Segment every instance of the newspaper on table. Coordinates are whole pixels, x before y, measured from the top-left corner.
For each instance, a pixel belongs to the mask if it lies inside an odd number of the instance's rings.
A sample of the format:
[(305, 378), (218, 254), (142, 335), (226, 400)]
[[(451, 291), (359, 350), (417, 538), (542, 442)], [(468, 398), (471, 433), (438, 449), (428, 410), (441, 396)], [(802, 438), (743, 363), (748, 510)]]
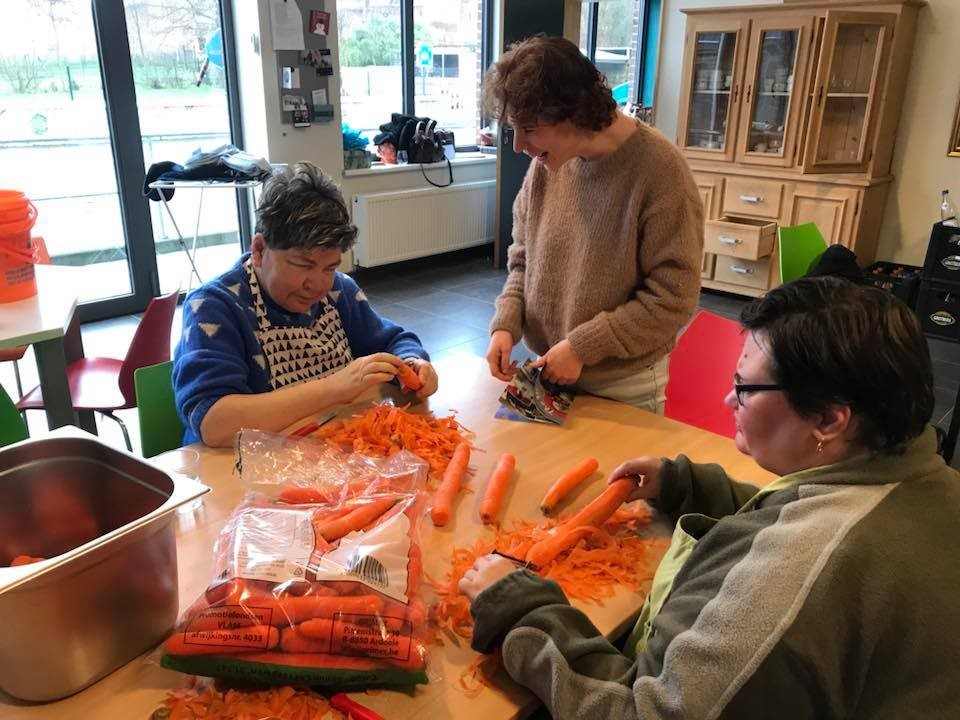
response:
[(571, 387), (557, 385), (542, 378), (540, 368), (531, 367), (533, 361), (527, 360), (520, 365), (516, 373), (507, 385), (499, 399), (501, 406), (495, 415), (499, 418), (560, 425), (564, 422), (576, 393)]

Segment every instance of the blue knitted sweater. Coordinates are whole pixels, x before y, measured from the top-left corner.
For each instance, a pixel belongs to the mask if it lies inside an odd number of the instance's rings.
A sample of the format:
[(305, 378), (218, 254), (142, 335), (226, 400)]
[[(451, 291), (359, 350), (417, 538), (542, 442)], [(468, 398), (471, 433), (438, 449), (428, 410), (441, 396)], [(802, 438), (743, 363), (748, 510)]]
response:
[[(183, 331), (174, 353), (173, 380), (177, 410), (185, 426), (184, 444), (200, 441), (200, 426), (206, 413), (221, 398), (228, 395), (261, 393), (271, 391), (270, 370), (257, 337), (258, 328), (249, 281), (243, 263), (250, 254), (246, 254), (227, 272), (190, 293), (183, 305)], [(415, 357), (429, 359), (417, 336), (376, 313), (355, 280), (338, 272), (329, 297), (339, 314), (353, 357), (360, 357), (378, 352), (388, 352), (402, 358)], [(323, 309), (319, 302), (308, 313), (290, 313), (272, 301), (261, 286), (269, 320), (272, 325), (311, 327)]]

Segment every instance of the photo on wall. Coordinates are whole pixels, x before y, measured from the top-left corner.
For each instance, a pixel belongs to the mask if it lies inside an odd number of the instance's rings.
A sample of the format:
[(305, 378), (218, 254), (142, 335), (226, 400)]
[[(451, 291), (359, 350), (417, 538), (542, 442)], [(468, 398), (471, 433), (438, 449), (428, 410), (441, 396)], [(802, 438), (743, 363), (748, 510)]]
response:
[(325, 37), (329, 34), (330, 26), (330, 13), (324, 11), (314, 10), (310, 12), (310, 33)]

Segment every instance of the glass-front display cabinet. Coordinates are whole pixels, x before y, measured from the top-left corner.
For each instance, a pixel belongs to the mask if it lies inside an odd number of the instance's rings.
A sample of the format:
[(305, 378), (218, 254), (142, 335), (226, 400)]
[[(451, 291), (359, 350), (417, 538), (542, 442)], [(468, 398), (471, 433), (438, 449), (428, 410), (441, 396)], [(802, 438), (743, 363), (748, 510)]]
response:
[(808, 172), (853, 172), (867, 168), (879, 90), (884, 79), (894, 22), (892, 15), (880, 13), (828, 12), (825, 20), (818, 73), (811, 90), (812, 107), (808, 145), (805, 155), (804, 170)]
[(724, 160), (733, 160), (740, 91), (740, 74), (747, 23), (739, 20), (714, 20), (701, 23), (693, 21), (688, 29), (690, 41), (686, 44), (684, 68), (690, 68), (683, 81), (683, 99), (680, 110), (678, 139), (689, 155)]
[(794, 163), (800, 132), (799, 126), (802, 121), (803, 96), (814, 21), (812, 16), (758, 19), (751, 27), (750, 40), (743, 97), (744, 106), (737, 147), (737, 161), (750, 164), (788, 166)]

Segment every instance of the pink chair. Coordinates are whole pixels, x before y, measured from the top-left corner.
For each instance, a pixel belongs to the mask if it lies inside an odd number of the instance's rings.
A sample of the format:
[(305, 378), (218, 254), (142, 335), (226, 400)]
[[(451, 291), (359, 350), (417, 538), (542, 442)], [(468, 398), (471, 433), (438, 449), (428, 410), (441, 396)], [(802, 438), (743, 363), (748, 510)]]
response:
[[(113, 414), (115, 410), (134, 408), (136, 404), (134, 373), (137, 369), (170, 360), (170, 339), (173, 319), (179, 294), (177, 290), (167, 295), (152, 299), (138, 325), (124, 360), (102, 357), (79, 359), (68, 365), (67, 372), (73, 407), (76, 411), (95, 411), (117, 422), (121, 427), (128, 450), (132, 448), (127, 428), (120, 418)], [(28, 392), (16, 405), (20, 411), (45, 409), (40, 387), (38, 386)]]
[(679, 337), (669, 361), (669, 377), (666, 389), (665, 416), (727, 437), (734, 437), (736, 432), (732, 410), (722, 402), (732, 388), (732, 380), (745, 338), (738, 323), (705, 311), (700, 311)]

